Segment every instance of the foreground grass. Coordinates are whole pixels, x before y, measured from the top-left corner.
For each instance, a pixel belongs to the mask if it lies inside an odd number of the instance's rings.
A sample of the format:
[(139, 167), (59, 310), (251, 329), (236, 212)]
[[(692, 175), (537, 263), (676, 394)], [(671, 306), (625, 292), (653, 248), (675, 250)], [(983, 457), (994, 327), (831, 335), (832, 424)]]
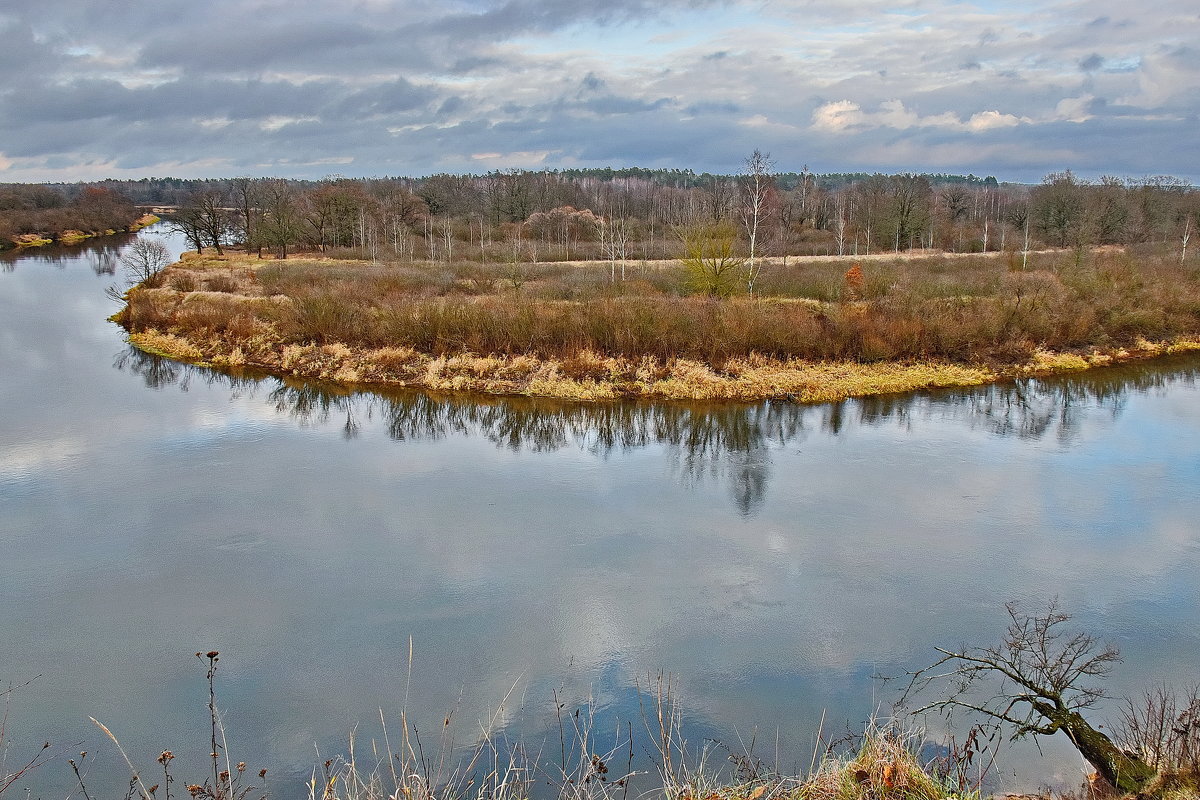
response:
[[(403, 709), (397, 727), (390, 730), (381, 709), (379, 736), (362, 746), (353, 728), (345, 753), (316, 764), (304, 788), (309, 800), (747, 800), (982, 800), (997, 760), (997, 727), (975, 724), (963, 742), (936, 744), (898, 720), (869, 721), (860, 734), (828, 741), (818, 730), (808, 770), (786, 774), (754, 754), (754, 740), (735, 749), (708, 738), (699, 749), (686, 740), (675, 677), (661, 672), (636, 683), (640, 721), (601, 720), (591, 698), (573, 704), (554, 692), (552, 721), (541, 742), (510, 741), (504, 731), (516, 682), (491, 714), (479, 720), (461, 745), (451, 721), (462, 715), (453, 707), (439, 724), (425, 728), (425, 740)], [(132, 758), (110, 726), (91, 718), (130, 771), (125, 800), (170, 800), (174, 783), (196, 800), (266, 800), (267, 796), (302, 797), (295, 784), (270, 786), (267, 769), (249, 768), (230, 751), (222, 711), (218, 711), (216, 681), (220, 652), (196, 652), (205, 662), (208, 697), (203, 759), (178, 751), (190, 762), (194, 783), (175, 773), (175, 750), (162, 750), (153, 768)], [(1145, 696), (1150, 714), (1130, 704), (1133, 715), (1118, 735), (1124, 744), (1151, 758), (1156, 774), (1132, 800), (1199, 800), (1200, 792), (1200, 714), (1195, 688), (1177, 706), (1174, 694), (1165, 688)], [(1115, 800), (1121, 795), (1094, 773), (1080, 791), (1019, 796), (1024, 800)], [(11, 775), (0, 758), (0, 797), (25, 773), (46, 767), (48, 743)], [(83, 798), (115, 796), (89, 787), (89, 753), (66, 759)], [(1127, 726), (1131, 719), (1154, 723), (1151, 730)], [(5, 727), (0, 725), (0, 754), (5, 753)]]
[(651, 797), (667, 800), (923, 800), (978, 800), (982, 795), (979, 787), (938, 772), (918, 756), (919, 738), (899, 733), (894, 727), (867, 729), (857, 750), (841, 755), (825, 752), (808, 776), (782, 776), (745, 755), (730, 756), (731, 771), (702, 760), (683, 764), (660, 758), (658, 775), (620, 771), (615, 751), (601, 754), (578, 750), (579, 741), (572, 743), (571, 750), (561, 767), (547, 771), (530, 762), (519, 752), (500, 758), (477, 758), (479, 785), (460, 771), (450, 783), (438, 784), (426, 780), (420, 768), (408, 769), (410, 760), (400, 756), (398, 769), (376, 763), (366, 766), (353, 755), (337, 764), (329, 763), (309, 784), (309, 800), (510, 800), (527, 800), (531, 795), (548, 794), (533, 787), (539, 784), (550, 787), (549, 796), (564, 800), (622, 800)]
[(252, 367), (287, 375), (341, 382), (593, 400), (624, 398), (821, 401), (937, 387), (978, 385), (1012, 376), (1070, 371), (1200, 347), (1200, 271), (1171, 258), (1108, 252), (1041, 254), (1023, 271), (1005, 255), (909, 258), (864, 263), (862, 281), (847, 285), (845, 260), (795, 260), (768, 268), (755, 299), (683, 296), (683, 268), (672, 262), (630, 267), (628, 281), (610, 282), (610, 264), (392, 264), (306, 259), (278, 262), (237, 255), (220, 258), (190, 254), (153, 282), (128, 292), (128, 306), (116, 317), (141, 349), (191, 362), (226, 368)]

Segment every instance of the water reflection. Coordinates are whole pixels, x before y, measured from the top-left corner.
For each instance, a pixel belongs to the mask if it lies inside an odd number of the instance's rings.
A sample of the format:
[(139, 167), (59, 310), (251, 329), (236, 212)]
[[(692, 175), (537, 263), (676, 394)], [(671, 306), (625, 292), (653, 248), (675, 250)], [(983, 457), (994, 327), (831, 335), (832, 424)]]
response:
[[(411, 718), (436, 721), (458, 700), (465, 726), (484, 718), (522, 675), (529, 700), (506, 730), (538, 730), (552, 690), (566, 682), (637, 722), (636, 677), (661, 668), (678, 674), (694, 740), (779, 728), (806, 765), (811, 731), (864, 720), (879, 699), (870, 676), (927, 664), (934, 647), (983, 638), (1005, 601), (1060, 595), (1082, 624), (1123, 646), (1127, 659), (1110, 685), (1116, 694), (1194, 674), (1198, 613), (1199, 419), (1193, 383), (1200, 359), (1161, 362), (1043, 382), (827, 405), (566, 404), (543, 400), (370, 393), (190, 367), (123, 349), (97, 269), (79, 250), (66, 270), (28, 262), (1, 278), (0, 373), (7, 422), (0, 430), (0, 548), (8, 557), (0, 586), (1, 678), (45, 675), (17, 700), (9, 730), (102, 747), (87, 715), (113, 723), (138, 762), (151, 764), (163, 748), (208, 741), (206, 699), (192, 652), (211, 647), (229, 654), (221, 686), (233, 733), (250, 744), (247, 761), (307, 777), (315, 741), (325, 753), (345, 748), (342, 731), (400, 706), (410, 634), (417, 641)], [(106, 788), (128, 782), (121, 759), (110, 753), (94, 779)], [(1017, 761), (1028, 783), (1054, 782), (1055, 768)], [(304, 796), (300, 778), (271, 788), (273, 797)], [(61, 791), (34, 786), (31, 796), (67, 795), (75, 782), (64, 768)]]
[(15, 272), (19, 262), (29, 266), (43, 264), (65, 269), (82, 258), (97, 275), (110, 275), (114, 273), (122, 250), (137, 238), (137, 234), (116, 234), (109, 236), (92, 238), (75, 245), (56, 244), (33, 248), (26, 248), (0, 252), (0, 269), (7, 273)]
[(347, 440), (361, 435), (365, 423), (378, 420), (387, 437), (399, 442), (436, 441), (452, 436), (481, 437), (508, 451), (544, 453), (574, 447), (601, 458), (654, 445), (665, 448), (680, 480), (688, 484), (723, 478), (740, 513), (750, 516), (765, 498), (773, 473), (773, 450), (800, 445), (813, 430), (835, 437), (855, 428), (895, 424), (908, 431), (917, 420), (955, 421), (996, 436), (1070, 443), (1082, 433), (1085, 422), (1119, 418), (1132, 394), (1168, 389), (1172, 385), (1193, 386), (1200, 371), (1200, 358), (1180, 357), (1041, 380), (1027, 379), (975, 389), (873, 397), (809, 406), (773, 401), (750, 405), (621, 403), (583, 404), (524, 397), (461, 397), (392, 390), (363, 392), (332, 385), (251, 374), (234, 374), (183, 364), (128, 347), (113, 364), (138, 376), (153, 390), (176, 384), (185, 392), (194, 380), (227, 388), (238, 397), (264, 393), (267, 405), (303, 426), (324, 426), (336, 417)]

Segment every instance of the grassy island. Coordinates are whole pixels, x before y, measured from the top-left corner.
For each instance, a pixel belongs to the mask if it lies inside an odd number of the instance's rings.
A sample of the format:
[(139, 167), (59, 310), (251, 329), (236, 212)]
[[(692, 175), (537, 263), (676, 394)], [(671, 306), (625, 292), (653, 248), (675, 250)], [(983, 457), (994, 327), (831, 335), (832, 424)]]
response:
[(44, 246), (56, 243), (72, 245), (93, 237), (111, 235), (121, 232), (135, 232), (160, 220), (157, 216), (140, 212), (124, 195), (111, 189), (95, 185), (61, 185), (54, 187), (44, 185), (0, 184), (0, 251)]
[(273, 373), (359, 385), (401, 385), (432, 389), (598, 400), (626, 398), (823, 401), (936, 387), (977, 385), (1007, 378), (1069, 371), (1200, 348), (1200, 270), (1177, 257), (1123, 247), (975, 254), (918, 253), (777, 259), (763, 262), (753, 290), (698, 291), (695, 278), (705, 263), (674, 260), (613, 262), (433, 262), (388, 263), (301, 255), (280, 261), (235, 251), (192, 253), (127, 293), (127, 306), (115, 316), (139, 348), (190, 362), (224, 368), (259, 368)]

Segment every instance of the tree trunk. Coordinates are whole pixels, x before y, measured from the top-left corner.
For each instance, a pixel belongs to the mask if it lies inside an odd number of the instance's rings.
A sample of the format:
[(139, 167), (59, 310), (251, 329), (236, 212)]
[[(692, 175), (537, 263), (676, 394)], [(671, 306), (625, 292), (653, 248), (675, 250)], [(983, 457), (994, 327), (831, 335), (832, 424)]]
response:
[(1052, 722), (1054, 726), (1064, 731), (1080, 753), (1106, 781), (1123, 793), (1138, 793), (1157, 772), (1143, 761), (1122, 751), (1103, 733), (1095, 729), (1078, 713), (1054, 708), (1048, 704), (1035, 703), (1035, 709)]

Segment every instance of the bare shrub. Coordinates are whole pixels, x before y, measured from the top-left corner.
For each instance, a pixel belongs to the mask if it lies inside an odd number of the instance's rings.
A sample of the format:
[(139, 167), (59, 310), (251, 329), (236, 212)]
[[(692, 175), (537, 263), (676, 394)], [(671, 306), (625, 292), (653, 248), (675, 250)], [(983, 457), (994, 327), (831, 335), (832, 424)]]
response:
[(121, 262), (131, 285), (144, 284), (151, 287), (156, 286), (158, 277), (162, 271), (171, 261), (169, 249), (161, 239), (143, 236), (134, 240), (121, 256)]
[(1171, 773), (1187, 776), (1194, 782), (1200, 779), (1200, 686), (1193, 686), (1180, 694), (1164, 686), (1145, 692), (1139, 699), (1127, 699), (1116, 737), (1122, 747), (1136, 753), (1145, 761), (1161, 773)]

